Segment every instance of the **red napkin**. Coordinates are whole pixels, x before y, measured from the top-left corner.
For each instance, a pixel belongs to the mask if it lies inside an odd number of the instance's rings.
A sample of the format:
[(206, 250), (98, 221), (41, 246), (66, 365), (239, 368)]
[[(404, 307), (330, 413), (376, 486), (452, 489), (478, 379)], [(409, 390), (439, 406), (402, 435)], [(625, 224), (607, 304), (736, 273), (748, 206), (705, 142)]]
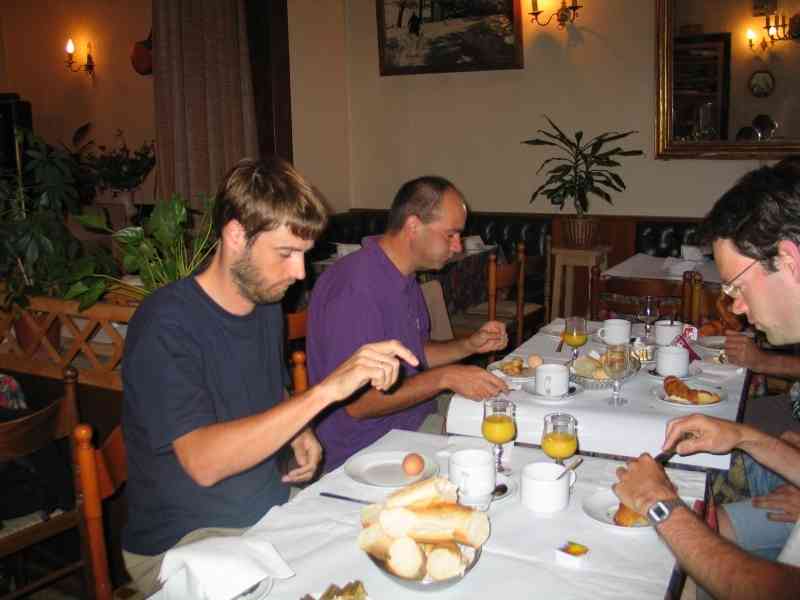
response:
[(685, 336), (686, 335), (681, 334), (675, 339), (674, 344), (683, 347), (687, 349), (689, 354), (689, 361), (690, 363), (696, 360), (702, 360), (700, 355), (695, 352), (692, 348), (690, 343)]

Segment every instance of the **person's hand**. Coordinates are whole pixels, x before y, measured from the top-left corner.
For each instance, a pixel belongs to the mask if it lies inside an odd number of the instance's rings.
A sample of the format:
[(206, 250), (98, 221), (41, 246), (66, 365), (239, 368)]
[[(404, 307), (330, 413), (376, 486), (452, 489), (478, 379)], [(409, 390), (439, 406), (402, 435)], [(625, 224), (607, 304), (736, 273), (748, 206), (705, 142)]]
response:
[[(731, 421), (696, 414), (672, 420), (668, 424), (662, 450), (669, 450), (677, 443), (675, 449), (679, 455), (687, 455), (702, 452), (707, 452), (719, 454), (726, 453), (736, 447), (743, 439), (742, 425)], [(690, 434), (691, 437), (682, 441), (677, 441), (685, 434)]]
[(642, 454), (639, 458), (628, 461), (625, 467), (619, 467), (616, 472), (619, 481), (612, 486), (612, 490), (625, 505), (642, 515), (656, 502), (678, 498), (677, 489), (667, 476), (662, 466), (657, 463), (649, 454)]
[(800, 450), (800, 432), (790, 431), (785, 431), (779, 436), (781, 440), (794, 447)]
[(508, 392), (508, 387), (505, 381), (483, 369), (475, 366), (465, 365), (451, 365), (442, 368), (445, 372), (444, 384), (446, 388), (464, 397), (475, 400), (483, 400)]
[(467, 339), (469, 345), (473, 353), (486, 353), (501, 350), (507, 346), (508, 342), (508, 337), (505, 324), (497, 321), (488, 321), (478, 330)]
[(779, 486), (767, 495), (752, 498), (752, 505), (757, 508), (770, 510), (767, 514), (767, 518), (772, 521), (791, 523), (796, 522), (800, 516), (800, 489), (794, 485), (788, 484), (784, 484)]
[(742, 333), (729, 330), (725, 332), (726, 338), (724, 351), (729, 362), (735, 365), (755, 370), (759, 370), (764, 358), (764, 352), (759, 349), (753, 337)]
[(416, 367), (420, 362), (411, 351), (396, 340), (391, 340), (364, 345), (340, 365), (318, 385), (325, 389), (329, 400), (333, 402), (345, 399), (358, 389), (368, 383), (379, 390), (384, 391), (392, 387), (398, 378), (400, 370), (400, 359)]
[(322, 459), (323, 453), (322, 447), (314, 434), (310, 429), (306, 428), (295, 437), (290, 444), (292, 448), (297, 466), (281, 478), (284, 483), (294, 483), (308, 481), (313, 477)]

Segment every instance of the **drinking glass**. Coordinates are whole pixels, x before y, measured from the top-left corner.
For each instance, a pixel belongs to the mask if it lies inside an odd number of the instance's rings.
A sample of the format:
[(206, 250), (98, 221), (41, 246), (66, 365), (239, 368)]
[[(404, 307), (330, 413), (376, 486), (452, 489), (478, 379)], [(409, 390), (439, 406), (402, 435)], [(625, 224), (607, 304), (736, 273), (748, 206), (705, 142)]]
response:
[(578, 358), (578, 348), (586, 344), (588, 339), (586, 319), (582, 317), (570, 317), (566, 319), (564, 334), (564, 342), (572, 348), (571, 362)]
[(494, 445), (494, 450), (496, 466), (496, 473), (507, 474), (511, 472), (511, 467), (504, 467), (502, 463), (503, 445), (513, 440), (516, 436), (515, 403), (505, 398), (492, 398), (484, 402), (483, 409), (482, 434), (485, 439)]
[(566, 413), (551, 413), (544, 416), (544, 426), (541, 446), (544, 453), (555, 460), (556, 464), (563, 465), (564, 460), (574, 455), (577, 450), (577, 421), (574, 416)]
[(629, 344), (608, 345), (603, 365), (603, 368), (608, 377), (613, 380), (613, 389), (612, 396), (607, 400), (611, 406), (620, 406), (627, 404), (627, 400), (620, 395), (621, 389), (621, 381), (628, 373), (631, 367), (631, 357)]
[(659, 308), (657, 298), (650, 296), (645, 296), (640, 299), (638, 307), (637, 319), (645, 324), (645, 338), (649, 339), (653, 323), (659, 319)]

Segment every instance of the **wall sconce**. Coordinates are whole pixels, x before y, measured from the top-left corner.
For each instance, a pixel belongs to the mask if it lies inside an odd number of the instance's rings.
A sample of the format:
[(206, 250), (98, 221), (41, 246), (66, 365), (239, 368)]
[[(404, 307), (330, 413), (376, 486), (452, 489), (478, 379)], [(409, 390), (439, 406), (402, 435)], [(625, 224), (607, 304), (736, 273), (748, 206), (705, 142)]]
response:
[(756, 36), (752, 29), (747, 29), (747, 35), (748, 43), (751, 50), (755, 52), (758, 47), (763, 52), (769, 48), (769, 44), (763, 35), (761, 41), (757, 46), (754, 41)]
[(75, 46), (73, 40), (69, 38), (65, 48), (67, 55), (66, 66), (70, 71), (75, 72), (84, 71), (89, 77), (93, 78), (94, 76), (95, 64), (93, 60), (91, 43), (87, 43), (86, 63), (82, 65), (78, 65), (74, 59)]
[(578, 0), (572, 0), (571, 5), (567, 6), (566, 0), (562, 0), (560, 8), (551, 14), (549, 18), (544, 22), (539, 21), (539, 16), (543, 11), (539, 10), (538, 5), (538, 0), (531, 0), (531, 5), (532, 11), (529, 13), (532, 17), (531, 22), (535, 22), (541, 26), (547, 26), (554, 16), (556, 17), (559, 29), (564, 29), (568, 23), (573, 23), (578, 16), (578, 10), (584, 7), (578, 4)]

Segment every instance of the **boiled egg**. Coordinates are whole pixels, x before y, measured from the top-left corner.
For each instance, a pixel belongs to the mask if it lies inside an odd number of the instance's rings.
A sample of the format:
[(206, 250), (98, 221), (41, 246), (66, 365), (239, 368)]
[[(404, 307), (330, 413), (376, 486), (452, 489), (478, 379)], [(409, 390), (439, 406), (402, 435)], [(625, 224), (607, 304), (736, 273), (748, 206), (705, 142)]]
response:
[(405, 474), (409, 476), (415, 476), (420, 474), (423, 470), (425, 465), (423, 457), (416, 453), (410, 453), (404, 457), (402, 464), (402, 468)]

